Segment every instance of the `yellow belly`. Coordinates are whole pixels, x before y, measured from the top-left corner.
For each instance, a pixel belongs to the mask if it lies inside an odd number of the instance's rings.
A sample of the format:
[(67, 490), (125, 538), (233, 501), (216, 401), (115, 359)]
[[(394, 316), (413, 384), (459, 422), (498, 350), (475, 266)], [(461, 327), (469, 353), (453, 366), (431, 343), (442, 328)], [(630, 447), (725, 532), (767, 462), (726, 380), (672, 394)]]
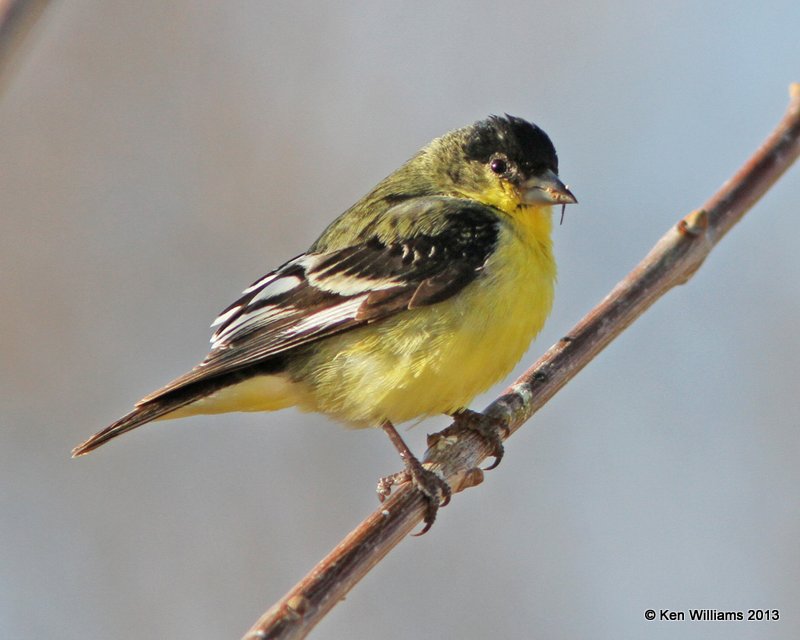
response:
[(498, 248), (485, 267), (480, 277), (451, 299), (426, 307), (404, 311), (387, 320), (325, 339), (290, 360), (288, 371), (279, 375), (258, 376), (226, 388), (163, 417), (169, 419), (191, 415), (235, 411), (269, 411), (294, 406), (306, 411), (320, 412), (353, 427), (379, 426), (385, 419), (397, 424), (419, 417), (453, 412), (468, 405), (474, 397), (505, 377), (524, 354), (535, 335), (539, 332), (552, 306), (556, 270), (550, 246), (550, 210), (533, 212), (503, 227)]
[(247, 411), (274, 411), (295, 405), (301, 400), (302, 386), (295, 384), (286, 375), (264, 375), (253, 377), (215, 392), (163, 416), (158, 420), (168, 420), (196, 415), (203, 415)]
[(473, 282), (454, 298), (428, 307), (407, 311), (375, 325), (350, 332), (319, 345), (319, 350), (290, 369), (294, 378), (301, 380), (310, 392), (303, 394), (297, 405), (304, 410), (321, 412), (354, 427), (378, 426), (385, 420), (398, 423), (423, 416), (452, 412), (468, 405), (474, 397), (505, 377), (524, 354), (531, 341), (541, 328), (552, 306), (555, 269), (549, 243), (529, 242), (512, 230), (503, 249), (488, 262), (480, 282)]

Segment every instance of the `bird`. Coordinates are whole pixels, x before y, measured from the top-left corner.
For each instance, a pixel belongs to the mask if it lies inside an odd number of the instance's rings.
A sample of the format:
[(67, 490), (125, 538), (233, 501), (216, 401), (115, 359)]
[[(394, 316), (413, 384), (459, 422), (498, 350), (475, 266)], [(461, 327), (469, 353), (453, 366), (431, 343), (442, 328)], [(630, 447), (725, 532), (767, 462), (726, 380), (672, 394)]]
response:
[(138, 401), (132, 410), (73, 449), (73, 457), (82, 456), (112, 439), (146, 423), (198, 415), (243, 411), (273, 411), (290, 407), (323, 414), (352, 428), (382, 427), (405, 462), (401, 480), (411, 480), (428, 499), (423, 532), (430, 528), (439, 506), (448, 502), (451, 490), (444, 480), (420, 464), (397, 431), (396, 424), (444, 413), (472, 428), (475, 414), (467, 408), (473, 398), (509, 374), (541, 329), (553, 305), (556, 267), (551, 238), (553, 206), (578, 202), (559, 177), (557, 152), (547, 133), (530, 121), (506, 114), (494, 115), (436, 138), (327, 226), (310, 248), (254, 282), (214, 320), (209, 354), (194, 368)]

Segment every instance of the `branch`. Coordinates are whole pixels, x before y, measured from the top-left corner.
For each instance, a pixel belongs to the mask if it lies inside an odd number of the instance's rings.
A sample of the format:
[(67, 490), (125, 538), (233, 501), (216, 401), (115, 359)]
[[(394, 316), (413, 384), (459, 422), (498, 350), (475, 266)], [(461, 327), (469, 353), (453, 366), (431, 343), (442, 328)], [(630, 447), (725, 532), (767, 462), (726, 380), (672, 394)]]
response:
[(13, 64), (20, 47), (50, 0), (0, 0), (0, 95), (8, 83)]
[[(716, 245), (800, 155), (800, 87), (800, 83), (790, 85), (790, 102), (787, 112), (772, 134), (736, 174), (701, 208), (688, 214), (664, 235), (642, 261), (591, 311), (563, 338), (551, 348), (507, 390), (484, 410), (487, 415), (502, 419), (508, 426), (508, 436), (524, 423), (606, 346), (659, 298), (675, 286), (687, 282)], [(425, 506), (422, 495), (406, 483), (353, 531), (296, 586), (264, 614), (245, 636), (245, 640), (261, 638), (303, 639), (316, 624), (353, 586), (421, 521)], [(424, 461), (447, 480), (454, 493), (482, 482), (483, 472), (477, 467), (492, 451), (480, 435), (453, 431), (452, 426), (430, 438)]]

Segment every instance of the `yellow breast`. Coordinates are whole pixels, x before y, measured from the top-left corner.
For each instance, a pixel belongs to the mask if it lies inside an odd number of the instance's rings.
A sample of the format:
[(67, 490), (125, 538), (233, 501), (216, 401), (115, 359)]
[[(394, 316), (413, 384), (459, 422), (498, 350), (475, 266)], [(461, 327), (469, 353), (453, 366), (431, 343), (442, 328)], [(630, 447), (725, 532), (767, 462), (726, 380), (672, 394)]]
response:
[(503, 221), (497, 249), (487, 263), (480, 277), (451, 299), (434, 305), (403, 312), (382, 322), (323, 341), (317, 350), (303, 362), (295, 363), (289, 373), (304, 387), (295, 400), (301, 409), (321, 412), (354, 427), (379, 426), (385, 419), (397, 424), (421, 416), (453, 412), (468, 405), (475, 396), (506, 376), (522, 356), (543, 325), (552, 305), (556, 269), (552, 254), (550, 235), (551, 221), (549, 207), (526, 209)]

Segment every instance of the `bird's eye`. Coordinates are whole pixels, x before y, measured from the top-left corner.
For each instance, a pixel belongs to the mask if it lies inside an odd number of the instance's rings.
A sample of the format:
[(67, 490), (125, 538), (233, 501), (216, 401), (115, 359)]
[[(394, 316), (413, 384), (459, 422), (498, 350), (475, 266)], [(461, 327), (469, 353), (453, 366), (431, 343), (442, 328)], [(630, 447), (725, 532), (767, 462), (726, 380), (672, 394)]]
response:
[(494, 158), (490, 164), (490, 169), (496, 174), (500, 175), (505, 174), (508, 169), (508, 163), (502, 158)]

